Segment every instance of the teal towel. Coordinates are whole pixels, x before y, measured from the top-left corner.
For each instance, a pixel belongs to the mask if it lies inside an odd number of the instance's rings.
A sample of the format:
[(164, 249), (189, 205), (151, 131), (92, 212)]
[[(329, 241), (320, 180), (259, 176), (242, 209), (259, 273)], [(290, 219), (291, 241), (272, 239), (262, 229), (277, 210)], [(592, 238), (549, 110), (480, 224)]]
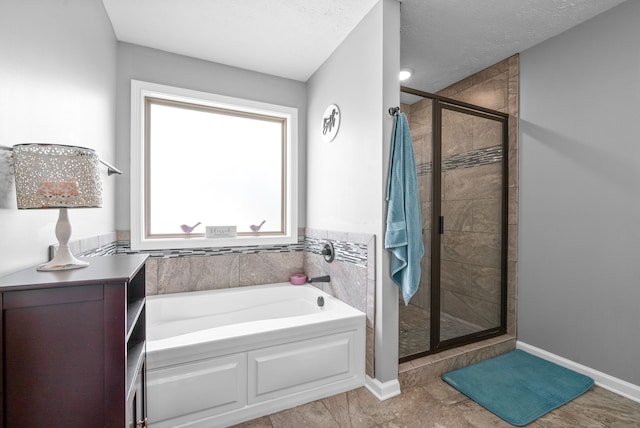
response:
[(419, 196), (416, 167), (412, 140), (405, 113), (400, 113), (396, 118), (393, 131), (387, 195), (388, 208), (387, 215), (387, 225), (385, 237), (385, 248), (391, 252), (391, 274), (393, 281), (399, 286), (406, 306), (417, 290), (420, 282), (421, 270), (421, 260), (424, 254), (424, 248), (422, 237), (421, 206)]

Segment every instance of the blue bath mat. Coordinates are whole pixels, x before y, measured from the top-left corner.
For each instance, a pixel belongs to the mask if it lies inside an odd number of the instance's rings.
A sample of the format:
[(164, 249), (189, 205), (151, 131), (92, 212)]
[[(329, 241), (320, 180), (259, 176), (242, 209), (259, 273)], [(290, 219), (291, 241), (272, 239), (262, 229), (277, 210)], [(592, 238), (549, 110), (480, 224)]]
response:
[(587, 391), (595, 383), (591, 378), (520, 350), (516, 350), (442, 375), (443, 380), (485, 408), (513, 425), (522, 426), (563, 405)]

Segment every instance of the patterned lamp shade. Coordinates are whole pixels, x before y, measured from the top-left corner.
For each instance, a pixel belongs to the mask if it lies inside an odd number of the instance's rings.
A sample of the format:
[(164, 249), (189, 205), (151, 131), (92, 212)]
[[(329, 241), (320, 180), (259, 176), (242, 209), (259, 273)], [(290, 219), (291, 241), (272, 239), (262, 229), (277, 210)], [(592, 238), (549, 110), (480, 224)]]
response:
[(72, 229), (68, 217), (67, 208), (102, 207), (102, 188), (99, 167), (100, 159), (94, 150), (79, 147), (50, 144), (21, 144), (13, 146), (13, 157), (17, 202), (18, 209), (59, 208), (59, 215), (55, 230), (59, 243), (55, 258), (37, 268), (41, 271), (56, 271), (82, 268), (89, 265), (88, 261), (79, 260), (71, 253), (68, 244)]
[(102, 187), (99, 168), (99, 158), (94, 150), (80, 147), (50, 144), (22, 144), (13, 146), (13, 156), (17, 201), (18, 209), (61, 208), (102, 207)]

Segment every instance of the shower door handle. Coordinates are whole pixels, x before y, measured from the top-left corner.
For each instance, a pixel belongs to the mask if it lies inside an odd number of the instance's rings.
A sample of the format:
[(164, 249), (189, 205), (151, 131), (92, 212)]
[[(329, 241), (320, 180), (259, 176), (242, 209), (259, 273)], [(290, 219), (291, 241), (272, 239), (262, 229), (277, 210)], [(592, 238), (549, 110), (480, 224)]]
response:
[(440, 235), (444, 234), (444, 216), (439, 216), (439, 222), (438, 229)]

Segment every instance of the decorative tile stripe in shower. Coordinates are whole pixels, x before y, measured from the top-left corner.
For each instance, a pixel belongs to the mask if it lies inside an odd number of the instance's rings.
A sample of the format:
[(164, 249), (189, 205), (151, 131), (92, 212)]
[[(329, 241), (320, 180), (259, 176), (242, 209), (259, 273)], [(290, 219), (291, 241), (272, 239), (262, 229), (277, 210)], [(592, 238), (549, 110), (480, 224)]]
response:
[[(442, 171), (444, 171), (488, 165), (502, 161), (503, 157), (502, 146), (494, 146), (492, 147), (484, 148), (450, 156), (443, 159), (442, 164)], [(432, 173), (432, 162), (426, 162), (417, 164), (417, 176), (426, 175)]]
[(427, 175), (431, 173), (432, 171), (432, 162), (425, 162), (417, 164), (417, 174), (418, 176)]
[[(335, 260), (346, 262), (362, 267), (367, 267), (368, 253), (368, 248), (367, 244), (362, 244), (343, 241), (330, 240), (334, 247), (335, 255)], [(310, 237), (305, 237), (305, 245), (306, 251), (314, 254), (321, 255), (324, 246), (328, 240), (326, 239)]]
[(502, 152), (502, 147), (501, 145), (495, 146), (471, 151), (461, 154), (454, 155), (444, 159), (442, 163), (442, 170), (444, 171), (488, 165), (502, 161), (503, 157)]

